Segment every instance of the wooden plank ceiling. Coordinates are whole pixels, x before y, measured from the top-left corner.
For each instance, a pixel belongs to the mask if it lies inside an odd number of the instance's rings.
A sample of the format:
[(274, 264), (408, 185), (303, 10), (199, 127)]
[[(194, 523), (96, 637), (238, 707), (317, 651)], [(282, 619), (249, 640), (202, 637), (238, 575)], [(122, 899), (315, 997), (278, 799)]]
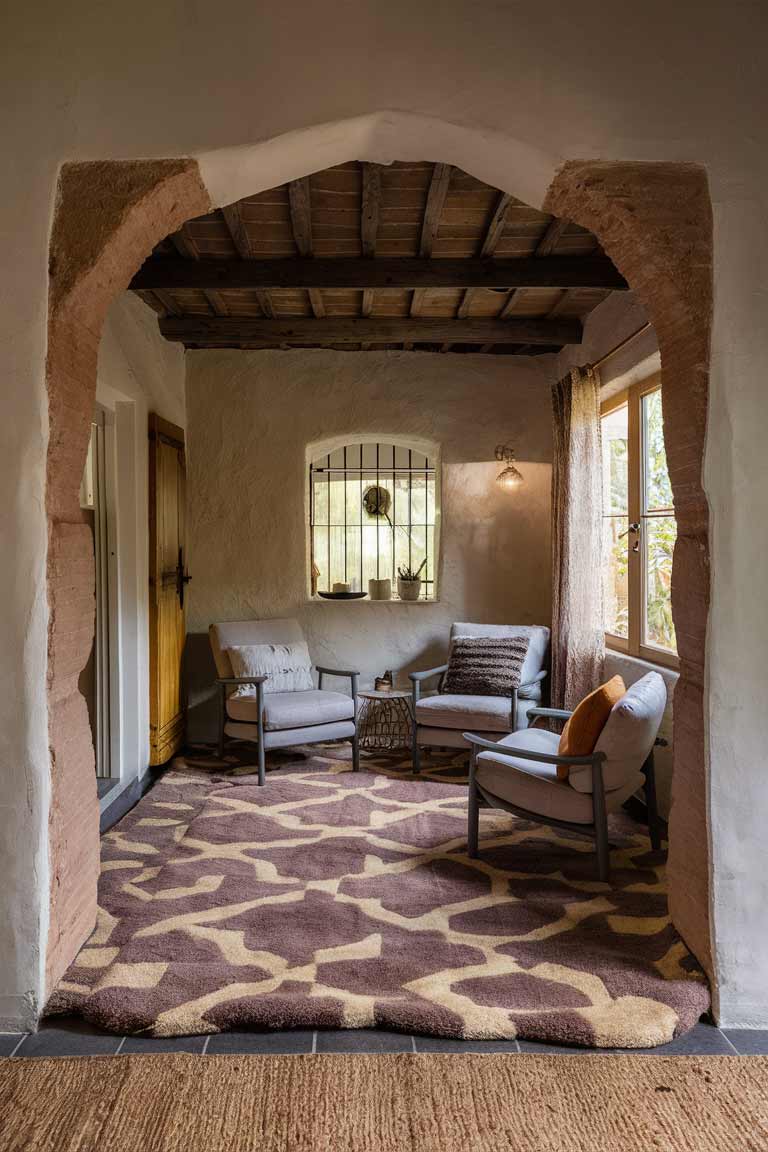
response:
[(565, 343), (580, 343), (583, 318), (611, 292), (628, 287), (589, 231), (536, 210), (452, 166), (428, 162), (379, 165), (351, 162), (278, 187), (188, 222), (182, 230), (159, 243), (130, 286), (158, 313), (162, 335), (189, 348), (220, 347), (252, 348), (327, 347), (348, 350), (404, 349), (450, 352), (527, 355), (557, 352)]

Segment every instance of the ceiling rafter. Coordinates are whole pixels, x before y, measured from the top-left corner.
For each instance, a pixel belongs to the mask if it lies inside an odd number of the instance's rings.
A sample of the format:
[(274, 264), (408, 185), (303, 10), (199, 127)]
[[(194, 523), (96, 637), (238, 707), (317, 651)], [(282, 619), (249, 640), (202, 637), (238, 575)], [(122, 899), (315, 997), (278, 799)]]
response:
[[(376, 244), (378, 233), (382, 192), (381, 169), (379, 164), (365, 162), (362, 166), (361, 225), (361, 248), (364, 259), (375, 259)], [(373, 311), (374, 289), (364, 288), (362, 293), (361, 312), (363, 317), (369, 317)], [(364, 344), (361, 350), (368, 350), (368, 345)]]
[[(535, 257), (542, 258), (549, 256), (554, 250), (570, 222), (563, 218), (553, 217), (547, 226), (544, 233), (538, 242), (535, 251)], [(510, 316), (522, 287), (518, 287), (512, 291), (499, 315), (500, 319)]]
[[(233, 243), (241, 259), (250, 260), (254, 257), (247, 229), (244, 222), (240, 202), (221, 208), (222, 215)], [(255, 291), (258, 303), (261, 310), (267, 318), (274, 318), (275, 314), (269, 294), (266, 290), (257, 288)]]
[[(290, 211), (292, 225), (295, 242), (300, 255), (304, 257), (313, 257), (313, 249), (311, 206), (311, 189), (309, 176), (290, 182), (288, 186)], [(322, 293), (318, 288), (309, 288), (308, 293), (311, 307), (315, 318), (323, 318), (326, 313)]]
[[(194, 261), (200, 261), (201, 257), (196, 245), (186, 230), (186, 224), (179, 231), (171, 235), (170, 239), (176, 249), (182, 256)], [(219, 293), (213, 289), (203, 288), (203, 294), (215, 315), (222, 316), (227, 316), (229, 311)]]
[[(510, 194), (501, 193), (497, 202), (492, 218), (486, 231), (480, 253), (480, 259), (488, 259), (493, 255), (501, 239), (503, 234), (509, 208), (516, 201)], [(457, 318), (465, 318), (469, 316), (472, 300), (476, 293), (476, 289), (471, 288), (466, 290), (457, 312)]]
[[(423, 259), (431, 257), (443, 209), (449, 188), (453, 169), (451, 165), (435, 163), (428, 193), (422, 225), (419, 252), (419, 256)], [(410, 309), (410, 315), (415, 318), (421, 314), (425, 295), (425, 289), (416, 289), (413, 294)]]

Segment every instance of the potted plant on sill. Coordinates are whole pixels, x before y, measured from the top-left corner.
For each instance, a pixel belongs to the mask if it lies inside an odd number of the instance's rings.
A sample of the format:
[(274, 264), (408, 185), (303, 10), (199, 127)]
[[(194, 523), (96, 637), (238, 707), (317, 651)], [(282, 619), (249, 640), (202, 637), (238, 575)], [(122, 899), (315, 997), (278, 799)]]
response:
[(414, 601), (419, 600), (422, 581), (421, 582), (420, 574), (427, 562), (425, 558), (417, 570), (413, 572), (410, 566), (398, 566), (398, 579), (397, 584), (399, 599), (406, 601)]

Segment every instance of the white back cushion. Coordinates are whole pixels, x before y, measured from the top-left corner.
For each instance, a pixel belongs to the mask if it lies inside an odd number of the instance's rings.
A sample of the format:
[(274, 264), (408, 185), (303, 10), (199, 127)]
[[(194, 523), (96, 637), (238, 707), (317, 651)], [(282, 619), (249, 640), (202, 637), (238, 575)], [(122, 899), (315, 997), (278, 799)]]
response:
[(209, 635), (217, 672), (220, 677), (230, 677), (234, 674), (227, 649), (236, 645), (271, 644), (293, 644), (305, 641), (299, 623), (294, 619), (269, 619), (225, 622), (212, 624), (209, 628)]
[[(606, 758), (603, 767), (603, 779), (606, 790), (612, 790), (620, 787), (641, 769), (654, 744), (666, 706), (667, 697), (664, 679), (656, 672), (649, 672), (629, 688), (625, 694), (614, 706), (594, 750), (605, 752)], [(592, 792), (591, 768), (571, 770), (568, 781), (577, 791)]]
[[(268, 679), (264, 685), (264, 693), (306, 691), (314, 688), (311, 672), (311, 661), (306, 643), (302, 640), (295, 644), (270, 644), (234, 645), (227, 649), (234, 675), (240, 677), (267, 675)], [(237, 688), (236, 696), (251, 695), (255, 692), (255, 686), (244, 685)]]
[(513, 636), (526, 636), (529, 641), (528, 650), (521, 670), (521, 685), (528, 683), (545, 667), (550, 639), (550, 628), (543, 626), (529, 626), (478, 624), (466, 622), (456, 622), (451, 629), (451, 644), (456, 637), (492, 637), (507, 638)]

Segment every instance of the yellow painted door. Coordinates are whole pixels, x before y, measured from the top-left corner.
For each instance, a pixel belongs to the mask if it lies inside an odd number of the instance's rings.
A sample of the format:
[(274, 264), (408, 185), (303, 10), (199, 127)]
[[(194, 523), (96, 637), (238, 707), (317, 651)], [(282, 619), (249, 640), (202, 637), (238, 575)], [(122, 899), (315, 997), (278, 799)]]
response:
[(181, 676), (185, 630), (184, 593), (187, 580), (185, 561), (185, 455), (183, 430), (151, 413), (149, 420), (149, 513), (150, 641), (150, 765), (165, 764), (181, 747), (184, 734), (184, 717)]

